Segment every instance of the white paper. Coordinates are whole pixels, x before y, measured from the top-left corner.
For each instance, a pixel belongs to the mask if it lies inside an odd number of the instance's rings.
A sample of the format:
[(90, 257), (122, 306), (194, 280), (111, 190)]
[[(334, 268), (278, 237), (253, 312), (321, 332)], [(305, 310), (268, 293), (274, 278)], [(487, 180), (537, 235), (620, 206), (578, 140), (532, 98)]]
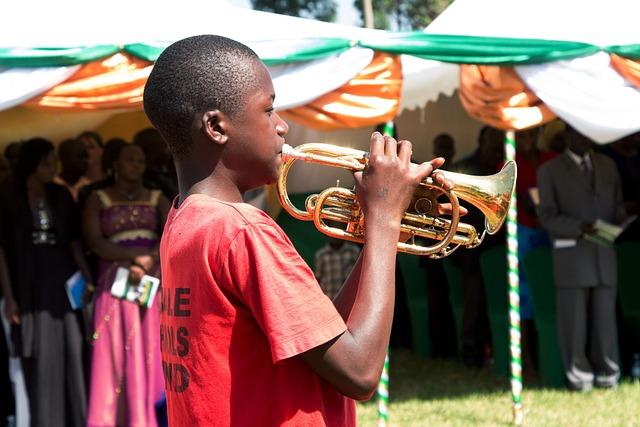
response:
[(554, 242), (554, 248), (559, 249), (569, 248), (574, 247), (578, 244), (576, 239), (555, 239)]
[(144, 274), (139, 284), (133, 284), (129, 282), (129, 269), (122, 267), (118, 267), (114, 281), (111, 290), (111, 294), (116, 297), (138, 304), (144, 307), (151, 307), (159, 286), (160, 279)]
[(634, 215), (629, 217), (620, 225), (613, 224), (599, 219), (595, 221), (593, 228), (593, 232), (586, 234), (585, 238), (590, 241), (607, 246), (613, 245), (623, 231), (638, 217)]

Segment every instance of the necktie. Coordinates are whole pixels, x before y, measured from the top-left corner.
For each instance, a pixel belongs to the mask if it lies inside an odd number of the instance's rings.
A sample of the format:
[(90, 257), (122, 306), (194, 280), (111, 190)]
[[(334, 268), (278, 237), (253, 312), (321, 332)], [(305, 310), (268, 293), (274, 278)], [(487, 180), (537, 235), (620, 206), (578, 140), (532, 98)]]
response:
[(582, 157), (580, 165), (581, 165), (581, 169), (586, 180), (590, 187), (593, 187), (593, 172), (590, 164), (585, 157)]

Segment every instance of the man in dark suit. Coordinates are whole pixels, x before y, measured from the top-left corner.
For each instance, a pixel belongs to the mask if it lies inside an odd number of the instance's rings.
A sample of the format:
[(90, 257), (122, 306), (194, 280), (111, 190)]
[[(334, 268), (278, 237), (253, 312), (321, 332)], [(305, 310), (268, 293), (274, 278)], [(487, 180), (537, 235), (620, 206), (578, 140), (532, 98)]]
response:
[(598, 220), (619, 224), (625, 216), (620, 179), (613, 160), (591, 150), (591, 141), (568, 126), (567, 131), (568, 148), (563, 154), (541, 166), (538, 172), (538, 184), (540, 199), (538, 210), (540, 222), (549, 233), (554, 243), (554, 273), (556, 292), (558, 338), (569, 388), (581, 391), (589, 391), (594, 385), (614, 389), (617, 385), (620, 370), (618, 364), (616, 317), (615, 311), (617, 272), (615, 248), (590, 242), (584, 237), (593, 230), (594, 223)]

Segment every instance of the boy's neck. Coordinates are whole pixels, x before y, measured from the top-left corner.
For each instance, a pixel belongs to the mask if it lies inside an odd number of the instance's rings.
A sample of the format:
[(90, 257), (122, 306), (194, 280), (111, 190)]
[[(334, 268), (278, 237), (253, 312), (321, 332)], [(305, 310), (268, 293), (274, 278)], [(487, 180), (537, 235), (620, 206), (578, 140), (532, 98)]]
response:
[(176, 170), (178, 178), (179, 194), (181, 204), (190, 194), (203, 194), (226, 202), (237, 203), (243, 201), (243, 193), (235, 182), (230, 174), (222, 167), (216, 167), (212, 169), (199, 170), (191, 165), (184, 165), (180, 162), (176, 162)]

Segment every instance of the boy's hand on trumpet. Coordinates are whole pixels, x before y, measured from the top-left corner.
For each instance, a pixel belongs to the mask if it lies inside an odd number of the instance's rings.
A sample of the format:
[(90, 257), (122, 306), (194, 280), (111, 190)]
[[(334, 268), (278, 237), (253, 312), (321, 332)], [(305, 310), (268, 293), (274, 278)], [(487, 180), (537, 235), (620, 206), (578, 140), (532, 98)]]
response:
[[(439, 215), (451, 215), (452, 209), (451, 203), (438, 203), (438, 211)], [(401, 231), (399, 237), (398, 241), (404, 243), (411, 239), (412, 235), (411, 233)], [(459, 205), (459, 212), (460, 216), (466, 215), (469, 211), (464, 207)]]
[[(404, 140), (397, 142), (394, 138), (374, 132), (371, 138), (371, 147), (366, 171), (354, 173), (357, 197), (369, 227), (373, 226), (372, 222), (380, 223), (393, 227), (399, 227), (404, 214), (419, 183), (433, 173), (432, 178), (446, 190), (450, 190), (454, 187), (452, 182), (445, 179), (443, 175), (433, 171), (444, 164), (444, 158), (439, 158), (417, 165), (411, 164), (412, 148), (411, 142)], [(444, 203), (439, 205), (438, 210), (441, 214), (451, 213), (451, 203)], [(466, 210), (461, 207), (460, 215), (466, 214)]]

